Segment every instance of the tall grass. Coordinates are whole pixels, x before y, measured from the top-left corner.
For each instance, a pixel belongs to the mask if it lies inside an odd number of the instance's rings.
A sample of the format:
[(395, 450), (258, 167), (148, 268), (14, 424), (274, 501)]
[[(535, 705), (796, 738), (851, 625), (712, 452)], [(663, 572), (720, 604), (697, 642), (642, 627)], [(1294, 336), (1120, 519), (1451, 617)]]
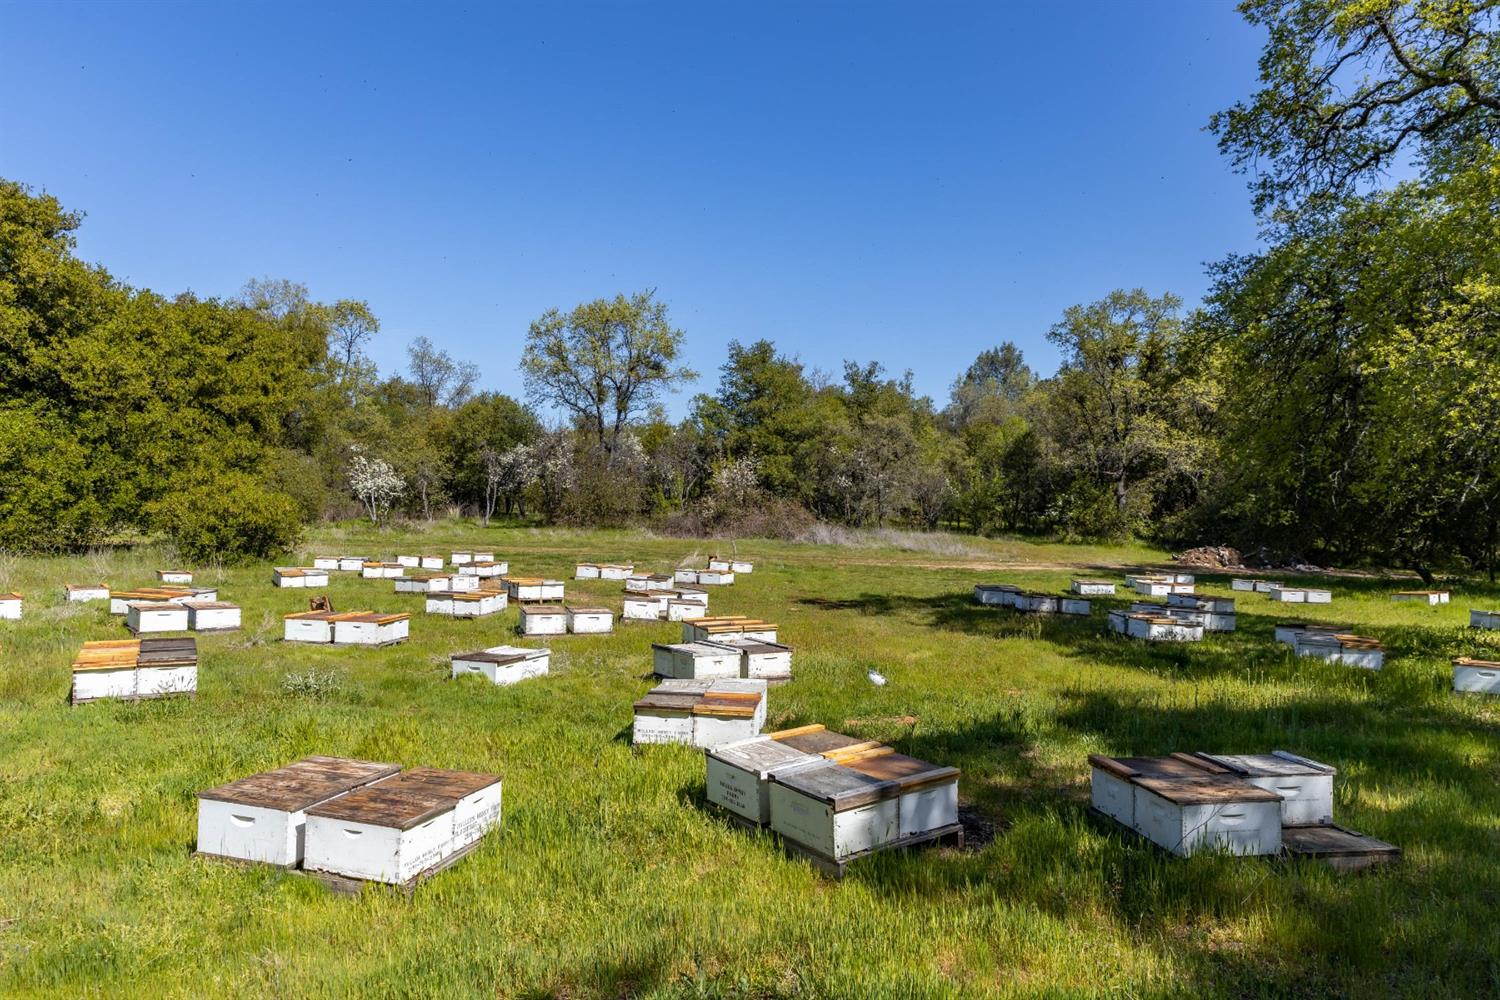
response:
[[(1389, 666), (1378, 675), (1289, 657), (1269, 635), (1281, 613), (1260, 596), (1240, 595), (1240, 632), (1189, 646), (1162, 648), (1105, 636), (1101, 622), (1033, 619), (971, 604), (972, 584), (998, 578), (1057, 590), (1071, 562), (1090, 572), (1160, 559), (1150, 551), (976, 540), (968, 553), (740, 541), (756, 572), (712, 593), (712, 609), (774, 618), (796, 651), (794, 680), (769, 696), (774, 725), (821, 722), (963, 768), (962, 803), (995, 830), (982, 847), (874, 857), (836, 884), (780, 853), (772, 837), (738, 831), (704, 807), (702, 756), (684, 747), (631, 748), (629, 703), (648, 688), (649, 644), (677, 634), (672, 625), (621, 625), (613, 636), (557, 638), (551, 676), (507, 688), (447, 679), (447, 654), (514, 640), (515, 611), (477, 622), (423, 616), (419, 595), (394, 595), (391, 583), (336, 575), (329, 591), (338, 609), (415, 610), (411, 642), (383, 650), (288, 647), (278, 642), (280, 614), (306, 607), (307, 593), (271, 589), (268, 567), (223, 568), (222, 597), (244, 605), (245, 632), (203, 637), (197, 699), (67, 707), (68, 664), (81, 641), (125, 634), (101, 606), (62, 607), (62, 582), (148, 583), (164, 555), (148, 548), (12, 562), (8, 585), (27, 592), (26, 620), (0, 628), (0, 996), (502, 996), (1482, 996), (1500, 992), (1500, 706), (1448, 691), (1448, 657), (1498, 648), (1462, 626), (1469, 604), (1500, 604), (1494, 589), (1459, 590), (1448, 608), (1392, 604), (1381, 580), (1337, 581), (1334, 606), (1289, 612), (1354, 623), (1388, 642)], [(505, 775), (505, 824), (471, 856), (406, 898), (382, 890), (347, 900), (293, 875), (194, 861), (195, 791), (312, 753), (496, 771)], [(1087, 752), (1248, 751), (1285, 747), (1338, 766), (1338, 820), (1406, 848), (1401, 868), (1343, 878), (1311, 864), (1215, 857), (1173, 860), (1087, 821)], [(440, 521), (414, 535), (341, 524), (315, 535), (308, 549), (391, 556), (401, 549), (492, 548), (517, 571), (567, 577), (578, 558), (665, 568), (721, 545), (621, 532), (475, 528)], [(618, 605), (618, 584), (591, 582), (569, 593)], [(873, 666), (890, 680), (877, 689), (864, 676)]]

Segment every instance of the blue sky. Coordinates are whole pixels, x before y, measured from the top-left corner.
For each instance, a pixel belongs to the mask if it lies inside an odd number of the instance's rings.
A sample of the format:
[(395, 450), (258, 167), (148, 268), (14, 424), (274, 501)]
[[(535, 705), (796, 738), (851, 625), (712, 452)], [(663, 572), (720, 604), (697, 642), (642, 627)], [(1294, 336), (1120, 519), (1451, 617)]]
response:
[(372, 354), (387, 372), (403, 365), (405, 344), (420, 334), (482, 369), (484, 387), (521, 394), (517, 364), (527, 324), (544, 310), (622, 291), (656, 288), (687, 335), (688, 361), (712, 387), (728, 341), (768, 338), (812, 367), (838, 373), (843, 359), (878, 360), (938, 399), (979, 350), (1012, 339), (1044, 373), (1057, 363), (1044, 334), (1066, 306), (1134, 285), (1196, 301), (1206, 288), (1203, 263), (1256, 245), (1244, 179), (1231, 173), (1203, 127), (1210, 113), (1251, 93), (1260, 39), (1227, 2), (1172, 3), (628, 4), (517, 6), (11, 4), (0, 9), (0, 174), (48, 190), (86, 215), (79, 251), (126, 281), (167, 293), (231, 294), (253, 275), (302, 280), (318, 299), (366, 298), (384, 322)]

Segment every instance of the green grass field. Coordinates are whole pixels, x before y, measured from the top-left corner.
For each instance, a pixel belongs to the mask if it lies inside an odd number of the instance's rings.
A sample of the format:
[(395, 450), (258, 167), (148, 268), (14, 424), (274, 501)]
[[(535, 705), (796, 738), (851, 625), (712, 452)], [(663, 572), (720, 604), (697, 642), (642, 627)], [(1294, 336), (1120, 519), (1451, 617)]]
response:
[[(148, 547), (57, 559), (0, 559), (0, 588), (26, 592), (26, 620), (0, 623), (0, 996), (893, 996), (1500, 996), (1500, 701), (1451, 694), (1449, 657), (1500, 653), (1500, 636), (1465, 629), (1468, 607), (1500, 605), (1500, 590), (1457, 586), (1447, 608), (1391, 603), (1389, 580), (1335, 579), (1335, 604), (1309, 613), (1383, 638), (1390, 658), (1381, 674), (1293, 659), (1270, 638), (1278, 613), (1262, 596), (1239, 594), (1240, 631), (1168, 649), (1106, 636), (1100, 606), (1090, 621), (1041, 620), (972, 604), (971, 586), (991, 580), (1059, 590), (1077, 571), (1110, 576), (1166, 557), (1148, 550), (935, 538), (931, 545), (845, 547), (740, 542), (756, 572), (712, 593), (712, 610), (772, 618), (795, 650), (795, 680), (769, 694), (773, 727), (819, 722), (963, 770), (961, 798), (981, 844), (871, 858), (838, 883), (783, 855), (771, 837), (737, 830), (705, 808), (702, 754), (684, 747), (631, 748), (631, 702), (648, 689), (649, 645), (678, 635), (678, 625), (622, 624), (612, 636), (555, 638), (551, 677), (507, 688), (447, 680), (449, 653), (512, 640), (516, 611), (470, 623), (422, 615), (420, 596), (393, 594), (391, 583), (336, 574), (330, 592), (338, 609), (413, 610), (411, 641), (382, 651), (282, 645), (280, 614), (306, 608), (307, 592), (271, 588), (268, 567), (199, 570), (245, 611), (243, 632), (202, 637), (197, 699), (68, 707), (69, 663), (82, 640), (128, 636), (103, 604), (63, 605), (62, 582), (150, 583), (166, 556)], [(503, 773), (504, 828), (409, 899), (385, 890), (345, 899), (302, 877), (192, 859), (197, 790), (314, 753)], [(1265, 751), (1283, 747), (1338, 766), (1338, 821), (1406, 848), (1400, 867), (1349, 877), (1310, 864), (1210, 856), (1174, 861), (1086, 819), (1088, 752)], [(352, 527), (320, 530), (306, 551), (372, 555), (491, 546), (516, 571), (570, 577), (575, 560), (627, 560), (661, 570), (714, 551), (710, 544), (635, 534), (444, 525), (400, 534)], [(283, 680), (313, 667), (333, 678), (289, 694)], [(618, 583), (570, 584), (618, 609)], [(1200, 590), (1228, 595), (1228, 578), (1200, 577)], [(873, 666), (890, 679), (877, 689), (864, 676)]]

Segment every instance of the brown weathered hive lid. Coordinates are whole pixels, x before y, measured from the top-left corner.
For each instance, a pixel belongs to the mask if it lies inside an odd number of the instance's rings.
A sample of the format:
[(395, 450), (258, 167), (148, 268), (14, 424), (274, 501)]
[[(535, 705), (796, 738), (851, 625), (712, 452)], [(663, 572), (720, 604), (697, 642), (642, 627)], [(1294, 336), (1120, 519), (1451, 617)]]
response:
[(1276, 793), (1258, 787), (1231, 774), (1219, 775), (1205, 775), (1195, 776), (1152, 776), (1133, 778), (1133, 783), (1177, 805), (1200, 805), (1239, 802), (1280, 802), (1283, 798)]
[(308, 809), (306, 815), (402, 830), (406, 830), (453, 809), (459, 797), (420, 779), (410, 779), (403, 773)]
[(182, 602), (181, 606), (191, 608), (195, 610), (233, 610), (238, 609), (238, 606), (228, 602), (216, 601), (191, 600)]
[(568, 613), (575, 614), (612, 614), (611, 610), (607, 608), (566, 606), (565, 609)]
[(756, 713), (763, 698), (759, 693), (725, 693), (710, 689), (693, 708), (694, 714), (726, 718), (752, 718)]
[(280, 768), (252, 775), (198, 793), (196, 797), (284, 811), (300, 811), (348, 790), (394, 775), (400, 770), (399, 765), (323, 756), (311, 756)]
[(283, 616), (284, 620), (317, 620), (330, 621), (338, 617), (338, 613), (332, 611), (318, 610), (308, 610), (310, 611), (290, 613)]
[(83, 672), (97, 670), (133, 669), (138, 662), (140, 644), (139, 640), (109, 640), (85, 642), (75, 657), (72, 666), (74, 672)]
[(400, 777), (403, 784), (415, 787), (425, 787), (440, 795), (456, 800), (500, 783), (502, 778), (497, 774), (425, 767), (416, 767), (403, 772)]
[(139, 644), (138, 664), (144, 667), (196, 664), (198, 658), (195, 638), (142, 638)]
[(1148, 776), (1196, 777), (1207, 775), (1227, 775), (1231, 772), (1222, 765), (1196, 755), (1187, 753), (1174, 753), (1170, 755), (1116, 758), (1095, 754), (1088, 755), (1088, 762), (1093, 766), (1127, 779)]
[(670, 711), (691, 712), (704, 696), (700, 693), (663, 691), (658, 689), (648, 693), (632, 704), (635, 712), (668, 710)]
[(905, 793), (957, 780), (961, 772), (956, 767), (936, 765), (898, 752), (878, 752), (863, 754), (840, 761), (843, 765), (873, 778), (895, 781)]
[(835, 812), (857, 808), (900, 795), (900, 787), (897, 782), (872, 777), (831, 761), (827, 766), (813, 766), (771, 775), (771, 780), (827, 805)]
[(828, 730), (819, 723), (780, 731), (768, 734), (771, 738), (794, 748), (810, 754), (821, 754), (866, 742), (860, 739)]
[(1467, 657), (1457, 657), (1452, 662), (1456, 666), (1474, 667), (1484, 669), (1500, 669), (1500, 661), (1495, 661), (1483, 660)]

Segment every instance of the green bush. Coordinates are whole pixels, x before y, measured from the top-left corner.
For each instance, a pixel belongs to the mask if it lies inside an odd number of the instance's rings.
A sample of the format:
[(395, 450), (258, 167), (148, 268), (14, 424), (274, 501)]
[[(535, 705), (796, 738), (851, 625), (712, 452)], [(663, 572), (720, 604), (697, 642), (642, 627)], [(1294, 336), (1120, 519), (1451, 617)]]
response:
[(232, 471), (174, 492), (152, 505), (149, 514), (152, 526), (166, 534), (184, 558), (197, 562), (214, 560), (233, 561), (266, 558), (295, 546), (300, 541), (302, 526), (297, 502), (285, 494), (270, 489), (253, 476)]

